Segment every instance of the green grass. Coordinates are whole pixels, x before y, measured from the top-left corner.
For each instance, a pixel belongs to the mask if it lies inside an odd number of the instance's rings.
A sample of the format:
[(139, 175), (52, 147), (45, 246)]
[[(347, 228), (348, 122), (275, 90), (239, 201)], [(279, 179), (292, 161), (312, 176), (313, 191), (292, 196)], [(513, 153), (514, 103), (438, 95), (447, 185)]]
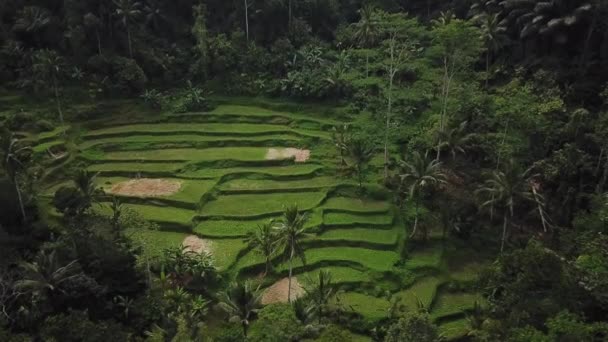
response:
[(168, 173), (173, 172), (177, 172), (183, 165), (179, 163), (146, 163), (130, 162), (128, 163), (106, 163), (94, 164), (87, 167), (87, 170), (94, 172), (126, 172), (138, 173), (139, 172), (143, 173), (162, 172)]
[(200, 235), (210, 237), (244, 237), (250, 232), (256, 229), (258, 225), (269, 222), (269, 219), (263, 218), (265, 219), (241, 220), (205, 220), (197, 224), (193, 231)]
[(442, 261), (443, 249), (440, 242), (436, 242), (438, 243), (433, 243), (427, 246), (418, 246), (412, 251), (408, 253), (408, 258), (406, 262), (406, 268), (413, 270), (417, 270), (426, 268), (439, 269)]
[(244, 195), (235, 195), (221, 196), (214, 200), (207, 203), (202, 209), (202, 214), (206, 216), (232, 216), (237, 217), (261, 215), (267, 213), (278, 213), (282, 212), (285, 206), (296, 204), (302, 210), (308, 210), (316, 206), (323, 200), (326, 195), (324, 192), (303, 192), (301, 193), (280, 193), (266, 194)]
[(218, 148), (196, 149), (189, 148), (177, 149), (167, 149), (136, 151), (122, 151), (108, 152), (103, 155), (103, 159), (112, 161), (129, 160), (133, 161), (137, 160), (148, 161), (203, 161), (226, 160), (263, 161), (268, 149), (260, 147), (226, 147), (224, 148)]
[(121, 137), (104, 138), (92, 140), (88, 140), (79, 145), (79, 148), (84, 149), (99, 145), (111, 145), (121, 147), (146, 146), (146, 144), (164, 144), (209, 143), (213, 143), (229, 145), (231, 143), (248, 143), (255, 145), (267, 141), (284, 141), (289, 143), (289, 145), (296, 145), (302, 140), (296, 136), (289, 134), (273, 134), (247, 137), (227, 135), (223, 136), (183, 135), (185, 134), (169, 135), (146, 135), (142, 133)]
[(242, 239), (211, 239), (212, 243), (213, 258), (214, 258), (217, 267), (224, 270), (237, 261), (237, 257), (238, 253), (246, 247), (245, 241), (244, 243)]
[(473, 308), (476, 301), (483, 302), (483, 298), (480, 294), (470, 293), (440, 293), (437, 297), (434, 303), (431, 312), (432, 319), (437, 319), (443, 317), (456, 314), (463, 313)]
[(395, 230), (380, 230), (360, 228), (352, 228), (350, 229), (333, 229), (325, 232), (319, 235), (318, 239), (327, 241), (340, 240), (344, 240), (358, 242), (367, 242), (388, 245), (396, 245), (399, 233)]
[(387, 317), (389, 309), (391, 305), (389, 301), (383, 298), (379, 298), (356, 292), (339, 293), (333, 300), (333, 304), (344, 309), (344, 310), (357, 312), (367, 319), (374, 321)]
[(65, 130), (69, 129), (69, 126), (65, 125), (67, 126), (59, 126), (54, 129), (51, 131), (39, 133), (35, 138), (34, 140), (40, 142), (44, 141), (48, 141), (49, 139), (53, 139), (58, 137), (63, 134)]
[(417, 304), (419, 299), (424, 304), (426, 308), (430, 308), (436, 294), (437, 289), (441, 282), (437, 277), (426, 277), (415, 282), (412, 286), (407, 289), (397, 292), (394, 296), (400, 297), (401, 301), (409, 310), (413, 310), (417, 309)]
[(289, 113), (284, 112), (286, 111), (278, 111), (254, 106), (232, 105), (220, 105), (209, 113), (216, 114), (237, 115), (242, 116), (280, 116), (291, 119), (310, 121), (332, 125), (338, 124), (337, 121), (320, 118), (314, 118), (308, 115)]
[(337, 284), (344, 283), (365, 282), (369, 282), (370, 278), (366, 272), (361, 271), (347, 267), (332, 266), (328, 267), (325, 267), (311, 271), (301, 273), (297, 275), (299, 282), (305, 285), (310, 283), (314, 283), (317, 278), (318, 280), (318, 274), (321, 269), (330, 272), (332, 281), (332, 283)]
[(202, 135), (209, 134), (255, 135), (273, 133), (296, 133), (305, 136), (325, 138), (329, 138), (329, 133), (295, 129), (282, 125), (260, 124), (234, 123), (161, 123), (157, 124), (136, 124), (117, 126), (91, 131), (86, 134), (87, 138), (103, 136), (124, 135), (142, 133), (149, 133), (166, 134), (175, 133), (176, 135), (191, 134), (198, 134)]
[[(166, 196), (160, 196), (157, 198), (165, 198), (187, 203), (198, 204), (200, 201), (202, 196), (209, 191), (216, 185), (217, 181), (211, 180), (184, 180), (180, 179), (162, 178), (169, 181), (177, 181), (181, 183), (181, 187), (177, 193)], [(129, 178), (119, 177), (113, 177), (105, 178), (101, 177), (97, 179), (97, 184), (108, 192), (115, 184), (130, 180)]]
[(464, 319), (460, 319), (444, 323), (439, 326), (439, 332), (443, 337), (444, 339), (448, 340), (453, 340), (458, 339), (466, 335), (470, 329), (470, 326), (467, 320), (463, 318)]
[[(358, 263), (369, 269), (382, 272), (391, 270), (393, 266), (399, 259), (398, 254), (392, 251), (388, 251), (372, 250), (364, 248), (354, 247), (325, 247), (321, 248), (314, 248), (305, 250), (306, 262), (308, 265), (326, 261), (333, 261), (337, 262), (344, 261), (349, 261)], [(284, 263), (277, 268), (282, 271), (287, 269), (287, 263)], [(302, 266), (301, 260), (298, 260), (294, 262), (294, 267), (298, 267)]]
[(311, 175), (323, 168), (316, 164), (292, 164), (294, 165), (282, 166), (247, 167), (223, 168), (206, 168), (198, 170), (191, 170), (185, 171), (179, 176), (193, 178), (216, 178), (231, 174), (249, 174), (247, 173), (274, 176), (306, 176)]
[[(140, 204), (123, 204), (124, 207), (134, 211), (141, 215), (144, 219), (161, 224), (178, 225), (183, 227), (184, 229), (191, 226), (191, 222), (194, 215), (194, 212), (190, 210), (181, 209), (173, 207), (165, 207)], [(108, 214), (111, 212), (107, 203), (103, 203), (96, 206), (96, 207), (101, 213)]]
[(35, 153), (42, 153), (47, 151), (47, 149), (48, 149), (65, 144), (65, 142), (61, 140), (50, 140), (52, 141), (45, 142), (41, 144), (35, 145), (31, 150)]
[(161, 255), (163, 250), (168, 248), (181, 246), (182, 242), (188, 235), (187, 233), (163, 231), (159, 230), (139, 229), (131, 229), (125, 233), (132, 238), (137, 246), (141, 246), (144, 256), (155, 257)]
[(265, 190), (297, 189), (305, 189), (321, 187), (328, 187), (335, 186), (341, 182), (334, 177), (315, 177), (315, 178), (304, 180), (285, 181), (265, 180), (241, 179), (236, 179), (222, 184), (221, 189), (228, 191)]
[(380, 225), (388, 225), (392, 224), (393, 220), (393, 215), (361, 215), (354, 213), (332, 212), (325, 212), (323, 218), (324, 224), (329, 225), (350, 225), (357, 224)]
[(323, 208), (328, 209), (335, 209), (351, 211), (356, 212), (384, 212), (388, 211), (390, 206), (387, 202), (364, 199), (345, 197), (332, 197), (334, 198), (329, 198), (323, 206)]

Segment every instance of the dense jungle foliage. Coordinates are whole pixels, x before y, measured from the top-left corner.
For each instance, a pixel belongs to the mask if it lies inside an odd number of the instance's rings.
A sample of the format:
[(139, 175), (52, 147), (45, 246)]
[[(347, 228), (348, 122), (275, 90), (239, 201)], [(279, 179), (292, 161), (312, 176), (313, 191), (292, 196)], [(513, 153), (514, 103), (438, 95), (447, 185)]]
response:
[[(608, 0), (0, 0), (0, 341), (608, 341)], [(238, 236), (238, 258), (251, 251), (258, 253), (257, 265), (245, 261), (224, 264), (205, 253), (194, 253), (179, 246), (159, 249), (154, 256), (134, 237), (133, 230), (159, 230), (147, 216), (162, 215), (133, 210), (139, 204), (103, 193), (95, 177), (123, 177), (124, 172), (95, 169), (83, 161), (118, 161), (133, 158), (119, 148), (124, 135), (110, 131), (99, 133), (108, 143), (104, 151), (93, 147), (85, 131), (105, 128), (108, 122), (124, 124), (145, 122), (196, 128), (188, 113), (222, 113), (222, 105), (250, 103), (269, 110), (297, 113), (291, 124), (272, 112), (267, 123), (244, 114), (221, 129), (242, 129), (246, 134), (222, 142), (201, 141), (186, 147), (234, 148), (230, 156), (241, 163), (221, 165), (202, 154), (201, 168), (241, 168), (238, 172), (253, 173), (253, 157), (259, 152), (241, 141), (258, 139), (258, 146), (267, 146), (254, 124), (284, 124), (291, 132), (276, 131), (268, 142), (284, 141), (286, 134), (325, 158), (315, 160), (326, 174), (297, 165), (302, 175), (282, 175), (276, 162), (273, 171), (288, 187), (306, 187), (311, 204), (291, 202), (288, 191), (271, 199), (280, 208), (275, 220), (259, 224)], [(313, 203), (324, 203), (323, 217), (348, 218), (341, 208), (389, 203), (400, 227), (391, 254), (370, 254), (360, 264), (376, 272), (364, 281), (340, 284), (338, 270), (353, 266), (340, 260), (351, 246), (343, 235), (314, 241), (328, 251), (326, 255), (309, 253), (311, 228), (317, 224)], [(269, 205), (246, 197), (254, 186), (267, 200), (279, 184), (270, 176), (244, 178), (191, 205), (204, 217), (206, 208), (226, 216), (252, 212), (252, 217)], [(319, 269), (303, 295), (293, 302), (261, 305), (266, 275), (292, 278), (292, 273)], [(415, 273), (408, 262), (436, 246), (484, 265), (473, 271), (474, 280), (457, 281), (448, 256), (436, 270), (420, 267)], [(407, 294), (414, 281), (441, 273), (452, 280), (442, 282), (442, 289), (467, 302), (466, 308), (440, 316), (444, 296), (434, 295), (426, 302), (424, 289)], [(342, 197), (315, 199), (310, 184), (295, 183), (316, 172), (314, 182), (333, 182), (337, 174), (348, 186), (334, 189), (340, 196), (362, 198), (369, 202), (338, 203)], [(149, 171), (181, 173), (185, 181), (198, 179), (194, 168), (170, 169), (162, 155), (150, 156)], [(181, 148), (194, 139), (183, 135), (183, 141), (159, 141), (166, 132), (152, 132), (163, 148)], [(355, 247), (383, 249), (384, 242), (366, 236)], [(381, 226), (370, 213), (359, 215), (356, 224)], [(123, 143), (139, 153), (153, 146), (135, 140)], [(160, 220), (175, 223), (181, 211), (172, 211)], [(408, 308), (400, 308), (399, 292), (410, 296)], [(242, 196), (242, 200), (223, 203), (221, 195)], [(50, 142), (59, 137), (67, 147), (55, 150)], [(450, 322), (459, 322), (459, 334), (449, 334)], [(181, 118), (179, 123), (166, 123), (161, 115)], [(382, 314), (361, 312), (377, 305)], [(165, 159), (182, 162), (168, 151)], [(358, 310), (344, 303), (362, 302)]]

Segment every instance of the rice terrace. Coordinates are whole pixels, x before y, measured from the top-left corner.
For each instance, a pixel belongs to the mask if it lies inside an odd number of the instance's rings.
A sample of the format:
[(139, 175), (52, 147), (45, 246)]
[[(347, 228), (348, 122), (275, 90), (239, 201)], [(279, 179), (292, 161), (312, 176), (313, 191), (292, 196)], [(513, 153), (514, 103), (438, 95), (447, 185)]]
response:
[[(287, 261), (274, 255), (275, 273), (264, 275), (264, 258), (247, 244), (246, 238), (258, 225), (280, 218), (286, 205), (295, 205), (309, 216), (306, 225), (311, 235), (303, 241), (305, 264), (299, 258), (293, 265), (293, 297), (304, 294), (303, 285), (314, 280), (319, 270), (331, 271), (332, 279), (341, 289), (332, 299), (332, 303), (371, 322), (387, 318), (392, 308), (415, 310), (419, 304), (427, 307), (445, 335), (457, 337), (466, 332), (465, 314), (481, 297), (477, 294), (451, 289), (474, 281), (481, 265), (455, 244), (442, 242), (441, 232), (432, 231), (428, 241), (421, 245), (407, 242), (408, 232), (390, 195), (371, 183), (381, 179), (382, 163), (381, 155), (372, 160), (368, 184), (375, 193), (373, 197), (360, 197), (356, 180), (342, 173), (332, 138), (332, 128), (344, 124), (308, 110), (305, 114), (276, 109), (282, 105), (264, 101), (258, 106), (222, 104), (212, 111), (160, 115), (118, 124), (113, 120), (103, 120), (81, 126), (68, 142), (61, 133), (64, 128), (30, 138), (37, 143), (33, 148), (51, 164), (57, 163), (48, 150), (67, 151), (58, 160), (86, 165), (88, 171), (95, 174), (96, 186), (106, 194), (120, 199), (122, 205), (157, 225), (157, 229), (136, 229), (131, 232), (150, 258), (156, 257), (167, 247), (184, 246), (192, 251), (209, 253), (220, 270), (239, 278), (263, 278), (264, 304), (287, 301)], [(57, 175), (58, 181), (50, 186), (47, 195), (50, 201), (57, 188), (70, 183)], [(94, 205), (98, 210), (109, 215), (110, 203), (101, 202)], [(60, 172), (58, 163), (49, 170)]]

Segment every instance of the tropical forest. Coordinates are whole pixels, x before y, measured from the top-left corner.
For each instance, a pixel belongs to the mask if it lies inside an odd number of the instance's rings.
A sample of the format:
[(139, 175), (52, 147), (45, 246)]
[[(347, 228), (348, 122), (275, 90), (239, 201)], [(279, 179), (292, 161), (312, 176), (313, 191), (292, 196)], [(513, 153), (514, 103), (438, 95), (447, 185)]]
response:
[(608, 341), (608, 0), (0, 0), (0, 342), (359, 342), (599, 342)]

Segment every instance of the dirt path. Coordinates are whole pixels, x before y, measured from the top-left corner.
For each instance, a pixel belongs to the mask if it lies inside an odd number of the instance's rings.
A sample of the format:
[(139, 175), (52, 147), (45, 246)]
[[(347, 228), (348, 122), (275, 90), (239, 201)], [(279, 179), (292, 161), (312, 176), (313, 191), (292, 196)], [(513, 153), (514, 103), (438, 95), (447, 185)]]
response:
[(109, 191), (110, 193), (118, 195), (138, 197), (155, 197), (168, 196), (177, 193), (181, 188), (182, 184), (180, 181), (159, 179), (140, 178), (142, 179), (133, 179), (113, 185)]
[(213, 255), (213, 245), (212, 241), (199, 238), (199, 237), (194, 235), (190, 235), (185, 238), (182, 243), (182, 246), (186, 248), (186, 250), (194, 252), (199, 254), (204, 252), (210, 255)]
[[(262, 297), (262, 304), (265, 305), (275, 303), (284, 303), (288, 302), (288, 278), (283, 278), (275, 283), (271, 286), (266, 289)], [(305, 291), (298, 281), (296, 277), (292, 277), (291, 292), (291, 296), (292, 300), (296, 299), (304, 295)]]
[(293, 148), (285, 148), (281, 149), (273, 148), (269, 148), (265, 157), (266, 160), (275, 160), (284, 159), (295, 158), (295, 162), (305, 162), (309, 159), (311, 154), (310, 150), (306, 150)]

